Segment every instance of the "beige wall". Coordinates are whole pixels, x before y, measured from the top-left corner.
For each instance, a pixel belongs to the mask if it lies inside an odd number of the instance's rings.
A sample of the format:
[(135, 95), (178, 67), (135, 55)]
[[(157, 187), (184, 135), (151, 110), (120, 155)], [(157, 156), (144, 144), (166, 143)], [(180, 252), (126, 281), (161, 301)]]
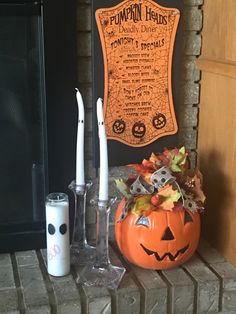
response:
[(202, 70), (199, 123), (198, 142), (199, 165), (204, 175), (204, 187), (207, 197), (207, 207), (205, 215), (203, 215), (203, 235), (207, 239), (229, 260), (236, 265), (236, 21), (235, 17), (236, 9), (236, 0), (220, 0), (214, 1), (210, 0), (206, 0), (203, 7), (204, 23), (202, 37), (202, 53), (201, 57), (198, 61), (198, 68)]

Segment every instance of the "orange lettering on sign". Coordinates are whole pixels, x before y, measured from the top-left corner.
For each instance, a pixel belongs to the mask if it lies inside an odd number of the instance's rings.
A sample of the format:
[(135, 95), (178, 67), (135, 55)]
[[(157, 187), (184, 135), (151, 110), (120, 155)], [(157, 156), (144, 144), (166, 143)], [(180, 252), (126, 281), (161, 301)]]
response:
[(173, 103), (171, 79), (171, 73), (173, 49), (180, 13), (176, 8), (165, 8), (150, 0), (126, 0), (111, 8), (104, 8), (96, 10), (96, 17), (103, 53), (105, 78), (104, 87), (104, 112), (107, 137), (135, 147), (145, 146), (163, 136), (170, 135), (177, 132), (177, 125)]

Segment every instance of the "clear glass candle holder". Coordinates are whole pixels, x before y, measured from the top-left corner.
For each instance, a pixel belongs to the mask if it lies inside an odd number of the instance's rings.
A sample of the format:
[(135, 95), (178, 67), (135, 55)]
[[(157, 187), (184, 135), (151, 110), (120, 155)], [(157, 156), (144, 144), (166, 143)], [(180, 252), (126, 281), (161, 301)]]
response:
[(76, 185), (75, 181), (72, 181), (69, 187), (74, 193), (75, 203), (75, 209), (74, 222), (72, 238), (71, 246), (70, 251), (71, 249), (71, 260), (72, 264), (77, 265), (86, 265), (89, 263), (93, 263), (95, 255), (95, 248), (87, 243), (85, 218), (86, 214), (86, 198), (88, 190), (92, 187), (92, 182), (88, 182), (87, 184), (83, 185)]
[(85, 285), (86, 286), (98, 286), (113, 289), (117, 288), (125, 272), (125, 268), (112, 265), (110, 261), (109, 254), (108, 237), (109, 239), (109, 217), (111, 206), (116, 200), (116, 198), (112, 198), (108, 201), (98, 201), (97, 212), (97, 227), (96, 248), (95, 259), (93, 264), (86, 266), (78, 277), (77, 282)]

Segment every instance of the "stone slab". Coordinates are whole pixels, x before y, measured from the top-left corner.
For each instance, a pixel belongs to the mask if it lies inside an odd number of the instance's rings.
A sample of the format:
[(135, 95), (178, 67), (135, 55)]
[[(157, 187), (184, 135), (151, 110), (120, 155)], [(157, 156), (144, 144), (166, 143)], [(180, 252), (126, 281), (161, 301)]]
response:
[(85, 286), (82, 288), (86, 297), (86, 305), (87, 313), (101, 313), (108, 314), (112, 313), (111, 310), (111, 297), (107, 289), (106, 288), (96, 287), (85, 287)]
[(183, 128), (183, 127), (179, 129), (179, 133), (178, 135), (179, 141), (181, 144), (181, 145), (185, 146), (187, 150), (194, 150), (196, 149), (197, 141), (197, 132), (195, 129), (191, 128)]
[(79, 4), (77, 7), (77, 30), (80, 31), (91, 31), (91, 5), (83, 4)]
[(190, 56), (186, 58), (183, 64), (182, 80), (183, 79), (187, 81), (189, 81), (198, 82), (200, 79), (200, 70), (196, 69), (196, 57), (194, 56)]
[(184, 28), (185, 30), (194, 31), (200, 31), (202, 28), (202, 24), (203, 20), (202, 15), (203, 15), (201, 10), (197, 7), (193, 7), (195, 6), (191, 7), (185, 8), (183, 16), (184, 24)]
[[(89, 32), (80, 32), (79, 37), (79, 41), (77, 43), (77, 50), (78, 56), (91, 56), (91, 33)], [(84, 96), (83, 99), (84, 101)]]
[(114, 250), (110, 245), (109, 250), (109, 254), (111, 261), (112, 264), (119, 267), (123, 267), (127, 269), (123, 277), (117, 290), (113, 292), (114, 303), (114, 307), (117, 313), (139, 313), (140, 311), (141, 299), (141, 295), (140, 290), (138, 286), (134, 280), (132, 274), (124, 262), (121, 258), (119, 254), (117, 254), (117, 250)]
[(219, 252), (208, 244), (205, 240), (201, 239), (197, 250), (198, 252), (205, 261), (210, 264), (216, 263), (223, 262), (225, 261), (224, 257), (218, 253)]
[(199, 91), (200, 85), (197, 83), (192, 83), (188, 82), (183, 86), (182, 101), (183, 103), (187, 105), (192, 104), (198, 104), (199, 102)]
[(198, 123), (198, 108), (193, 106), (184, 106), (180, 108), (179, 125), (183, 127), (197, 127)]
[(10, 254), (0, 254), (0, 268), (6, 266), (11, 266), (12, 263), (11, 262)]
[(220, 282), (218, 278), (196, 255), (183, 265), (183, 267), (190, 275), (193, 279), (197, 286), (196, 289), (196, 307), (197, 313), (217, 312), (219, 307), (220, 286)]
[(10, 266), (0, 267), (0, 290), (5, 290), (13, 288), (15, 288), (15, 283), (14, 279), (13, 270), (11, 266), (12, 265), (8, 265)]
[(0, 313), (5, 313), (19, 310), (18, 305), (18, 298), (16, 289), (8, 289), (0, 291)]
[(30, 266), (23, 267), (25, 266), (19, 267), (18, 267), (20, 282), (23, 289), (23, 294), (25, 302), (27, 308), (31, 309), (32, 308), (37, 308), (44, 305), (48, 306), (49, 304), (49, 299), (47, 291), (43, 277), (39, 267), (34, 266), (30, 265)]
[(25, 312), (27, 314), (50, 314), (52, 313), (51, 310), (50, 306), (44, 305), (43, 306), (30, 308), (27, 308)]
[[(90, 314), (140, 313), (144, 314), (155, 313), (161, 314), (204, 313), (214, 313), (231, 314), (236, 313), (236, 268), (225, 260), (219, 253), (206, 242), (201, 239), (197, 253), (193, 258), (180, 267), (163, 271), (145, 270), (129, 263), (122, 256), (115, 245), (109, 246), (109, 256), (113, 265), (126, 267), (126, 272), (118, 288), (114, 290), (98, 287), (87, 287), (76, 284), (76, 275), (80, 273), (83, 267), (73, 266), (71, 274), (63, 277), (52, 277), (46, 273), (46, 250), (41, 250), (42, 256), (35, 253), (18, 252), (12, 264), (10, 255), (0, 255), (0, 278), (1, 287), (0, 292), (0, 313), (14, 314), (18, 313), (41, 314), (53, 313), (66, 314), (75, 313)], [(39, 264), (31, 265), (30, 256), (38, 257)], [(10, 288), (15, 282), (17, 287)], [(12, 265), (17, 268), (13, 272)]]
[[(78, 82), (79, 84), (84, 83), (91, 83), (92, 81), (92, 70), (91, 57), (80, 57), (78, 60)], [(91, 126), (91, 123), (88, 124)]]
[(137, 279), (140, 283), (142, 288), (141, 303), (141, 310), (145, 313), (167, 313), (168, 286), (157, 272), (153, 270), (148, 270), (132, 265), (130, 265), (131, 270)]
[(68, 303), (60, 304), (57, 308), (57, 314), (70, 314), (74, 313), (78, 314), (82, 313), (81, 310), (81, 305), (79, 301), (69, 301)]
[(194, 56), (199, 56), (201, 52), (202, 39), (201, 35), (197, 34), (197, 32), (193, 31), (189, 31), (188, 33), (187, 31), (184, 40), (184, 48), (185, 55), (189, 56), (193, 55)]
[(26, 251), (16, 252), (15, 254), (18, 266), (25, 266), (36, 265), (38, 264), (38, 260), (37, 256), (36, 251), (32, 250), (28, 251)]
[[(110, 314), (111, 312), (111, 296), (107, 288), (101, 287), (88, 287), (84, 285), (79, 284), (79, 288), (81, 292), (82, 312), (83, 313), (99, 313)], [(80, 273), (83, 271), (84, 267), (82, 266), (76, 266), (76, 264), (73, 268), (78, 277), (77, 277), (79, 280)]]
[(222, 294), (220, 299), (221, 303), (220, 306), (220, 310), (225, 311), (235, 311), (236, 314), (236, 269), (234, 266), (227, 262), (223, 262), (221, 263), (215, 263), (211, 264), (212, 268), (220, 277), (222, 281)]
[(70, 303), (69, 304), (68, 308), (76, 308), (77, 312), (75, 313), (80, 313), (81, 311), (81, 302), (79, 293), (75, 282), (71, 274), (66, 276), (62, 277), (55, 277), (49, 276), (50, 280), (52, 284), (58, 310), (59, 309), (66, 308), (66, 304)]
[(173, 313), (193, 313), (194, 309), (194, 283), (184, 270), (180, 268), (177, 268), (173, 269), (162, 271), (163, 274), (170, 284), (171, 286), (171, 297), (170, 299), (171, 303), (169, 306)]
[(199, 6), (203, 4), (204, 2), (204, 0), (184, 0), (184, 4), (186, 5), (193, 6)]

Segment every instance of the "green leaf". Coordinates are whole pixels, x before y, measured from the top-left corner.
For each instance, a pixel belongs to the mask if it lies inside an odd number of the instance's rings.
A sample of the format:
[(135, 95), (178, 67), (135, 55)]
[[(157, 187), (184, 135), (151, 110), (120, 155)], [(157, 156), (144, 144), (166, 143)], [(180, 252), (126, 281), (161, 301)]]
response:
[(143, 195), (138, 197), (137, 197), (132, 208), (133, 211), (138, 215), (140, 215), (144, 213), (148, 214), (154, 207), (151, 203), (151, 195)]

